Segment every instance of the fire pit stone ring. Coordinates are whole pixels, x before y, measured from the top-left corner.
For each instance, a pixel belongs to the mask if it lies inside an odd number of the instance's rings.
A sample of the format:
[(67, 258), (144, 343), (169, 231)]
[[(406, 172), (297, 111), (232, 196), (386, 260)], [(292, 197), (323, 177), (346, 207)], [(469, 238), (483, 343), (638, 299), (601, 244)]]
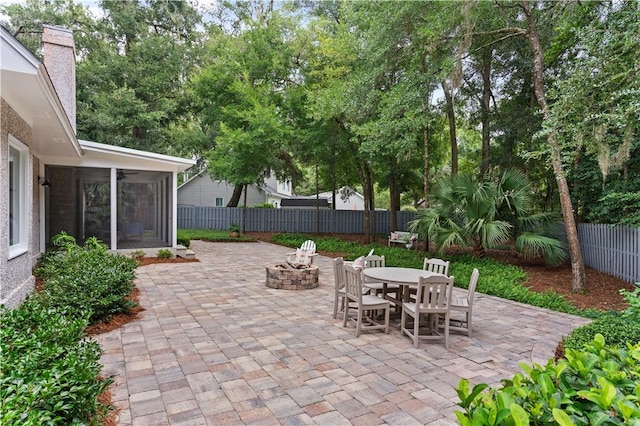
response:
[(266, 286), (275, 289), (298, 290), (303, 290), (312, 289), (318, 287), (319, 267), (311, 265), (301, 268), (295, 268), (286, 263), (282, 264), (278, 264), (266, 265)]

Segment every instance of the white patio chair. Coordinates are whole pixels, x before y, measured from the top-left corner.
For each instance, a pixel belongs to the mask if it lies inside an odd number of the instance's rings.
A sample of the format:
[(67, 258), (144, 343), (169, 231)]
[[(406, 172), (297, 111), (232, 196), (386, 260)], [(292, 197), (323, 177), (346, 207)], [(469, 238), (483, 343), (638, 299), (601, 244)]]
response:
[[(472, 337), (472, 321), (473, 303), (477, 284), (479, 277), (479, 272), (477, 268), (474, 268), (470, 280), (467, 293), (464, 297), (453, 297), (450, 308), (452, 312), (450, 330), (462, 331), (466, 331), (468, 337)], [(454, 317), (456, 312), (460, 312), (465, 314), (464, 319)]]
[(435, 258), (425, 258), (423, 265), (423, 270), (442, 274), (448, 276), (450, 261), (445, 261), (441, 259)]
[(293, 266), (305, 266), (313, 264), (313, 258), (317, 255), (316, 250), (316, 244), (311, 240), (306, 240), (301, 246), (300, 248), (296, 249), (296, 252), (287, 253), (287, 262)]
[[(450, 309), (452, 295), (453, 277), (445, 277), (438, 275), (433, 275), (426, 277), (420, 277), (418, 282), (416, 298), (416, 302), (406, 302), (402, 304), (401, 323), (401, 332), (411, 337), (415, 348), (418, 348), (419, 339), (439, 339), (444, 337), (445, 343), (445, 348), (448, 348)], [(421, 318), (427, 314), (427, 332), (430, 334), (420, 334), (420, 330)], [(406, 328), (406, 317), (410, 315), (413, 319), (413, 329)], [(442, 328), (444, 329), (444, 334), (439, 333), (439, 316), (443, 316)]]
[[(363, 285), (378, 295), (382, 294), (383, 299), (389, 300), (397, 306), (400, 302), (399, 294), (400, 292), (400, 286), (393, 284), (386, 284), (386, 290), (385, 288), (385, 283), (373, 281), (364, 277), (363, 280)], [(373, 255), (371, 254), (363, 258), (363, 269), (374, 267), (385, 267), (385, 256)], [(390, 293), (395, 294), (395, 299), (389, 296)]]
[[(435, 258), (425, 258), (423, 264), (423, 270), (441, 274), (448, 276), (448, 272), (450, 263), (449, 261), (445, 261), (441, 259)], [(411, 300), (414, 301), (416, 290), (415, 288), (410, 288), (409, 292)]]
[[(363, 287), (361, 271), (348, 264), (344, 264), (345, 276), (345, 292), (346, 300), (343, 318), (343, 326), (346, 327), (349, 316), (349, 309), (356, 309), (356, 316), (351, 318), (356, 324), (356, 337), (359, 337), (361, 330), (383, 329), (385, 333), (389, 333), (390, 302), (374, 295), (367, 294), (363, 294)], [(384, 310), (384, 323), (378, 322), (371, 313), (380, 310)]]
[(338, 311), (338, 306), (340, 303), (340, 312), (344, 311), (345, 299), (345, 288), (344, 290), (345, 282), (344, 259), (341, 257), (337, 257), (339, 258), (334, 259), (333, 264), (335, 286), (334, 287), (334, 301), (333, 318), (336, 319)]

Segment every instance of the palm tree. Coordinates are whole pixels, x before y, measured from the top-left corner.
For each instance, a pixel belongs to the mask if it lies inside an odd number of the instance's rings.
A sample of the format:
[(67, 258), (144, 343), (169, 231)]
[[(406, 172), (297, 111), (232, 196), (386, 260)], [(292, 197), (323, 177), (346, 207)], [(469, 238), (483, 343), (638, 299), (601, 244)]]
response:
[(429, 236), (441, 254), (451, 246), (472, 247), (474, 255), (482, 257), (488, 248), (493, 248), (508, 242), (511, 238), (515, 238), (515, 250), (526, 258), (534, 258), (542, 256), (548, 265), (559, 265), (567, 256), (564, 243), (558, 239), (559, 226), (556, 217), (549, 213), (541, 213), (531, 214), (531, 201), (528, 181), (522, 172), (507, 169), (496, 181), (490, 179), (479, 181), (470, 174), (460, 174), (442, 179), (432, 193), (432, 208), (419, 211), (417, 219), (409, 223), (409, 231)]

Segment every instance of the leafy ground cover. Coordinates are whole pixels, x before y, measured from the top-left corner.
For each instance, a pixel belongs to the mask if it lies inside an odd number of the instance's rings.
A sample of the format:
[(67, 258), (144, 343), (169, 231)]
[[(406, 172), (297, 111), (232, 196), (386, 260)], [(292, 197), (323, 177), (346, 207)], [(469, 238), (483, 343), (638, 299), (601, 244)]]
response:
[(640, 374), (640, 367), (637, 361), (640, 354), (640, 342), (624, 347), (608, 346), (604, 337), (599, 334), (580, 350), (567, 349), (564, 358), (556, 362), (550, 359), (546, 366), (521, 364), (524, 373), (518, 373), (510, 379), (502, 380), (502, 387), (492, 388), (485, 384), (479, 384), (471, 388), (469, 382), (463, 379), (457, 389), (463, 411), (455, 412), (459, 422), (462, 426), (504, 424), (539, 425), (556, 424), (563, 425), (636, 424), (640, 415), (637, 380)]
[(115, 315), (130, 312), (138, 303), (131, 297), (137, 264), (133, 259), (111, 253), (96, 239), (89, 238), (83, 246), (78, 246), (72, 237), (61, 232), (51, 240), (57, 248), (42, 255), (34, 274), (38, 279), (38, 291), (32, 294), (18, 307), (12, 310), (0, 308), (0, 400), (0, 424), (40, 425), (47, 424), (78, 424), (101, 425), (111, 408), (105, 395), (112, 378), (100, 377), (102, 368), (99, 363), (101, 349), (97, 342), (86, 337), (89, 325), (105, 322)]

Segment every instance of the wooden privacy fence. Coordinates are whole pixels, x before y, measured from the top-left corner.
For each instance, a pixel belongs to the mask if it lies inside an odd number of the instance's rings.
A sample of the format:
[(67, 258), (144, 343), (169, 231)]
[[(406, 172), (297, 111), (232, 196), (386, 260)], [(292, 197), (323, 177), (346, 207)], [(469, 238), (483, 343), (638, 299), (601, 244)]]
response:
[(640, 282), (640, 228), (632, 228), (624, 226), (613, 226), (605, 224), (578, 224), (578, 234), (585, 264), (590, 267), (601, 272), (617, 277), (632, 283)]
[[(364, 211), (340, 210), (290, 209), (276, 209), (246, 208), (246, 232), (281, 232), (355, 234), (364, 234)], [(231, 224), (242, 225), (242, 208), (216, 207), (203, 207), (179, 205), (177, 216), (178, 228), (187, 228), (221, 230), (227, 230)], [(406, 230), (406, 224), (417, 216), (414, 212), (397, 212), (397, 218), (398, 224), (397, 229), (390, 229), (390, 211), (375, 211), (375, 229), (370, 230), (376, 234), (388, 234), (392, 231), (401, 230)]]
[[(585, 263), (589, 267), (632, 283), (640, 282), (640, 229), (602, 224), (578, 224), (578, 233)], [(246, 208), (246, 232), (287, 232), (337, 234), (364, 234), (364, 211), (299, 209), (272, 209)], [(242, 225), (242, 208), (214, 207), (201, 207), (181, 205), (178, 208), (178, 228), (225, 230), (232, 224)], [(416, 218), (415, 212), (398, 212), (398, 229), (390, 229), (390, 211), (375, 211), (375, 227), (374, 234), (386, 234), (398, 230), (404, 231), (408, 222)]]

